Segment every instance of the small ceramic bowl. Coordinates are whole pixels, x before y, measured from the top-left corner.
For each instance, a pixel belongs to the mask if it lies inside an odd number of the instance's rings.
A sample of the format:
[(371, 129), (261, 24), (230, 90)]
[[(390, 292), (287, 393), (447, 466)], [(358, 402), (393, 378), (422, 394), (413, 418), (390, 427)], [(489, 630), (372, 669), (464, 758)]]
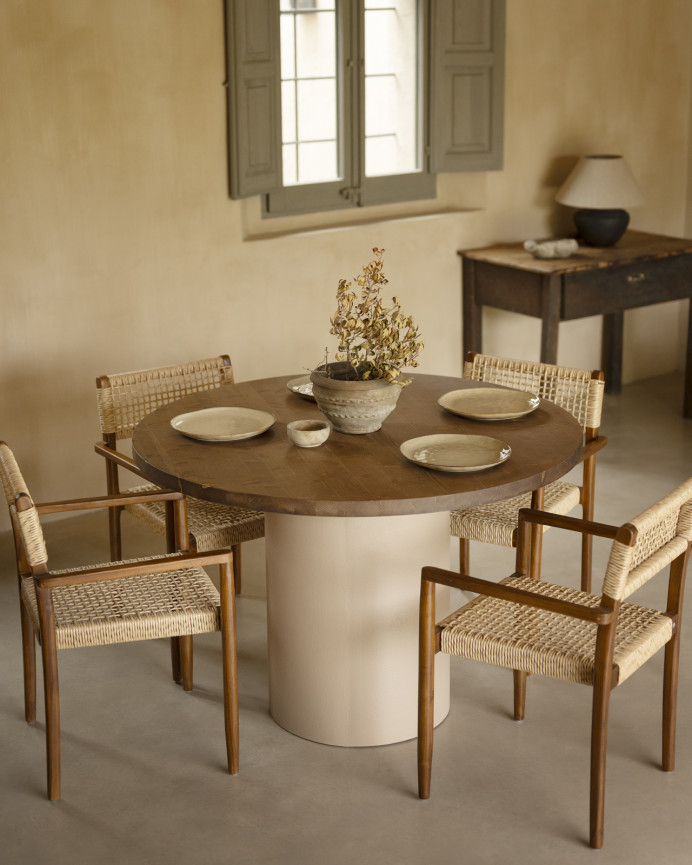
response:
[(315, 447), (320, 445), (326, 441), (330, 434), (331, 430), (331, 424), (328, 420), (309, 419), (307, 420), (298, 420), (288, 423), (287, 428), (288, 438), (296, 445), (302, 447)]

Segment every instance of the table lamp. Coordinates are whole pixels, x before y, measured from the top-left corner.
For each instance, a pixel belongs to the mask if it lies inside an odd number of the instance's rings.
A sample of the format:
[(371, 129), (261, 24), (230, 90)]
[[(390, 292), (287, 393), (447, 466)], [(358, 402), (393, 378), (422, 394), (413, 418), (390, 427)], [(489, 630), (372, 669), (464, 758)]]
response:
[(629, 215), (624, 207), (635, 206), (643, 202), (642, 192), (623, 157), (616, 155), (589, 155), (581, 158), (555, 196), (559, 203), (578, 208), (574, 215), (574, 221), (580, 235), (587, 245), (598, 247), (613, 247), (624, 233), (629, 222)]

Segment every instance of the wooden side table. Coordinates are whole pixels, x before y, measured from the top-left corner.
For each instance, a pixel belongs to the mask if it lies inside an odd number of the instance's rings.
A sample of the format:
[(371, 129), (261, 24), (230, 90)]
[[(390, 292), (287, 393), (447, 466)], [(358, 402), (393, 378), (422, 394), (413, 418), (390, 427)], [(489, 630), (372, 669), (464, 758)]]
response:
[[(602, 358), (607, 393), (620, 393), (621, 386), (624, 310), (633, 308), (692, 297), (692, 241), (630, 230), (614, 248), (600, 249), (583, 246), (569, 259), (537, 260), (518, 243), (457, 252), (462, 258), (463, 325), (463, 353), (482, 350), (482, 306), (489, 306), (542, 319), (540, 361), (550, 363), (557, 363), (558, 331), (560, 322), (596, 315), (603, 315)], [(691, 302), (688, 327), (683, 415), (692, 418), (692, 306)]]

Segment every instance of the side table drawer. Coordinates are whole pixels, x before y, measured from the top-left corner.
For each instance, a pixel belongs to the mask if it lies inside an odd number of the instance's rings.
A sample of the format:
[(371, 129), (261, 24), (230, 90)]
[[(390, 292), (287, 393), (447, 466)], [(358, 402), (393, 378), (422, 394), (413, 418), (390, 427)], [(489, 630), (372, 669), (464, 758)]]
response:
[(622, 310), (689, 297), (692, 274), (692, 256), (679, 255), (645, 260), (626, 265), (601, 268), (565, 274), (563, 278), (563, 306), (561, 318), (567, 320), (593, 315), (614, 313)]

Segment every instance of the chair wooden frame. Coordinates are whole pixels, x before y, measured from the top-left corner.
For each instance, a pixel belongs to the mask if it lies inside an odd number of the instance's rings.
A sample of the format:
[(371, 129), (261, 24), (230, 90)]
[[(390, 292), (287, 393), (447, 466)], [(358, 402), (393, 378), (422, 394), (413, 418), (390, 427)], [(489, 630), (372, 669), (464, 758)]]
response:
[[(578, 498), (584, 520), (593, 520), (594, 514), (596, 454), (607, 444), (607, 438), (599, 433), (601, 409), (604, 389), (604, 377), (601, 371), (585, 371), (549, 364), (493, 357), (475, 352), (468, 352), (464, 367), (464, 378), (532, 390), (542, 397), (550, 399), (577, 416), (584, 429), (584, 445), (580, 460), (583, 465), (583, 480), (581, 488), (558, 481), (536, 490), (530, 496), (531, 508), (566, 514), (571, 507), (561, 510), (560, 498), (565, 498), (564, 488), (571, 487)], [(513, 511), (507, 503), (501, 503), (451, 512), (451, 533), (459, 538), (460, 571), (467, 574), (470, 569), (470, 539), (515, 547), (517, 543), (516, 515), (519, 505)], [(590, 592), (592, 563), (592, 538), (584, 533), (582, 541), (581, 588)], [(535, 577), (540, 570), (543, 531), (536, 528), (531, 533), (531, 561)], [(474, 521), (487, 527), (475, 538), (462, 535), (464, 523)], [(508, 524), (514, 530), (499, 532), (489, 527), (491, 523), (502, 525)], [(556, 504), (551, 503), (552, 489), (558, 491)], [(517, 497), (518, 501), (529, 504), (529, 497)], [(557, 386), (562, 380), (568, 384), (564, 389)]]
[[(182, 553), (53, 572), (49, 570), (39, 515), (85, 511), (95, 509), (121, 507), (131, 503), (156, 500), (165, 502), (172, 511), (176, 542), (184, 549), (187, 543), (187, 526), (184, 495), (168, 490), (146, 494), (136, 493), (34, 504), (26, 488), (13, 456), (5, 443), (0, 441), (0, 472), (9, 507), (15, 544), (20, 606), (24, 679), (25, 720), (30, 724), (36, 721), (36, 663), (35, 640), (39, 640), (42, 652), (46, 727), (47, 791), (49, 800), (59, 799), (61, 794), (60, 717), (56, 615), (53, 597), (53, 590), (151, 575), (189, 572), (193, 581), (198, 574), (205, 580), (209, 580), (199, 568), (218, 564), (220, 577), (219, 599), (215, 614), (222, 641), (224, 713), (227, 765), (230, 774), (237, 774), (239, 769), (238, 695), (233, 561), (231, 551), (212, 551), (193, 554)], [(183, 631), (171, 639), (180, 641), (187, 690), (192, 689), (192, 634)], [(33, 581), (39, 628), (28, 606), (26, 580)], [(97, 645), (101, 642), (92, 635), (76, 645)], [(133, 636), (131, 632), (125, 639), (148, 639), (146, 634)], [(111, 636), (104, 642), (121, 642)]]
[[(637, 545), (638, 534), (637, 520), (619, 527), (528, 509), (520, 510), (516, 572), (507, 580), (497, 583), (430, 567), (423, 568), (421, 589), (419, 661), (418, 776), (420, 798), (429, 798), (430, 792), (433, 740), (433, 690), (435, 653), (442, 651), (443, 632), (448, 622), (461, 611), (435, 624), (435, 585), (439, 584), (478, 594), (477, 600), (492, 598), (518, 606), (513, 616), (519, 616), (521, 608), (541, 610), (595, 625), (597, 633), (593, 656), (590, 806), (590, 844), (594, 849), (603, 846), (603, 832), (607, 727), (610, 693), (637, 665), (623, 674), (613, 659), (618, 624), (622, 609), (622, 596), (630, 593), (670, 564), (670, 570), (666, 609), (663, 613), (629, 605), (630, 609), (643, 611), (659, 622), (670, 619), (670, 637), (665, 641), (662, 742), (662, 768), (672, 772), (675, 762), (676, 712), (680, 633), (685, 575), (692, 544), (692, 478), (668, 498), (679, 493), (687, 498), (680, 509), (675, 536), (636, 568), (638, 575), (636, 584), (621, 583), (624, 588), (613, 597), (606, 593), (608, 576), (601, 597), (580, 595), (590, 603), (577, 602), (504, 584), (528, 575), (531, 550), (530, 534), (533, 526), (549, 526), (613, 540), (611, 563)], [(514, 716), (516, 720), (524, 719), (527, 671), (514, 669)], [(473, 653), (466, 655), (462, 648), (451, 653), (486, 661)], [(636, 663), (642, 665), (652, 655), (647, 655)], [(547, 585), (530, 578), (529, 583)], [(472, 601), (461, 610), (466, 610), (476, 602)], [(507, 666), (497, 660), (488, 662)]]

